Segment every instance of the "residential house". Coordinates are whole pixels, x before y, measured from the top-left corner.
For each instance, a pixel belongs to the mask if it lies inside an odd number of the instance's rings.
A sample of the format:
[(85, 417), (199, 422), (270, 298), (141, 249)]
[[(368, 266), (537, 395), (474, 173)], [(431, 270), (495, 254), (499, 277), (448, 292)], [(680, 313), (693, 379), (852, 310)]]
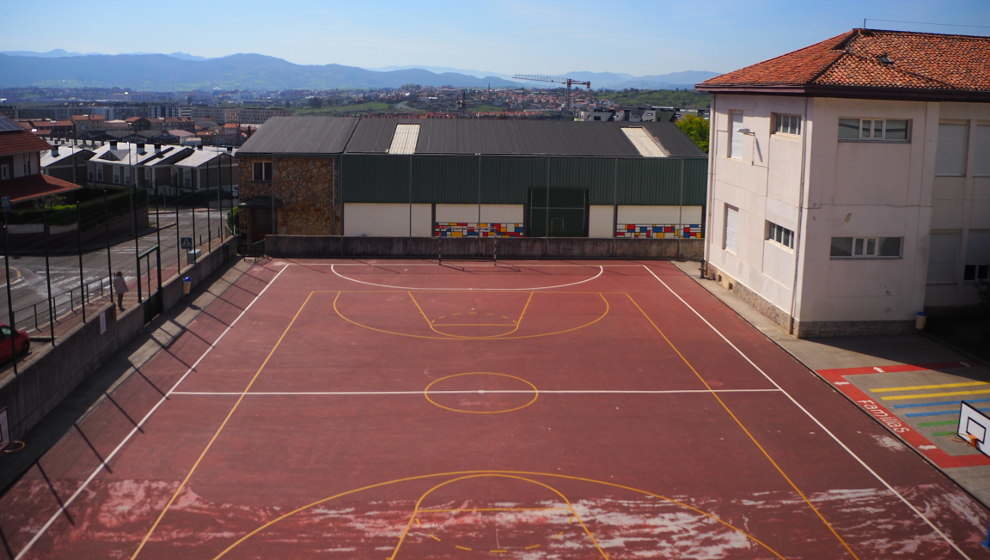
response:
[(706, 254), (707, 275), (717, 279), (798, 336), (901, 332), (911, 328), (917, 313), (944, 310), (977, 302), (979, 285), (990, 278), (990, 37), (860, 29), (854, 29), (824, 41), (708, 80), (696, 87), (712, 94)]
[(24, 130), (14, 122), (6, 117), (0, 116), (0, 198), (5, 199), (13, 206), (24, 204), (37, 204), (48, 197), (73, 191), (82, 188), (78, 185), (52, 176), (41, 175), (40, 152), (51, 149), (48, 143), (29, 131)]
[(80, 144), (71, 141), (64, 144), (53, 144), (50, 150), (41, 152), (40, 157), (40, 166), (43, 174), (55, 177), (75, 183), (85, 183), (87, 176), (87, 161), (94, 156), (94, 150)]
[(207, 147), (200, 147), (174, 163), (177, 176), (177, 185), (184, 190), (211, 190), (221, 188), (226, 192), (232, 193), (236, 196), (240, 170), (235, 159), (236, 150), (232, 148), (228, 149), (222, 149)]

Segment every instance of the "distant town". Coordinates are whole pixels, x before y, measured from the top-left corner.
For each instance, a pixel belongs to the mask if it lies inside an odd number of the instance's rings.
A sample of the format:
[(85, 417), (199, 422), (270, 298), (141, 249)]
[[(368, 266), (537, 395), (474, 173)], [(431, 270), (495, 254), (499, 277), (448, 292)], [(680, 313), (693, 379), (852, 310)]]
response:
[(307, 115), (427, 118), (510, 118), (648, 122), (660, 119), (674, 120), (683, 114), (707, 115), (710, 95), (692, 90), (593, 90), (585, 88), (467, 88), (409, 85), (399, 88), (336, 90), (283, 90), (279, 91), (227, 90), (172, 92), (137, 91), (120, 88), (8, 88), (0, 90), (0, 114), (18, 121), (42, 136), (100, 141), (121, 140), (140, 132), (151, 142), (239, 146), (257, 126), (274, 116)]

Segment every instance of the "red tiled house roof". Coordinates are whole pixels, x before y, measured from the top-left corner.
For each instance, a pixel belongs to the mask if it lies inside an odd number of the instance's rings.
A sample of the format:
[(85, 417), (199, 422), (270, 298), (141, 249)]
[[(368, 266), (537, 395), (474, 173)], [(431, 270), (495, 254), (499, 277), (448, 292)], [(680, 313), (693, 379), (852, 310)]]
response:
[(770, 92), (832, 96), (990, 101), (990, 37), (860, 29), (853, 30), (795, 51), (710, 79), (695, 86), (700, 90), (715, 92)]
[(10, 197), (12, 203), (15, 204), (38, 198), (59, 194), (81, 189), (80, 185), (51, 176), (45, 175), (31, 175), (0, 182), (0, 196)]
[(50, 145), (38, 136), (28, 131), (11, 131), (9, 132), (0, 132), (0, 155), (9, 155), (17, 153), (32, 152), (38, 152), (50, 149)]

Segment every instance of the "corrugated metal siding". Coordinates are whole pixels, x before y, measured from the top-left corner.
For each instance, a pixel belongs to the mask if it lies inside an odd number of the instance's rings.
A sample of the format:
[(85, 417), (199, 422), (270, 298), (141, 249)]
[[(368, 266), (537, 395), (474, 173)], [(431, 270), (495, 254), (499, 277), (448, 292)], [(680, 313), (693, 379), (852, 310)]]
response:
[(476, 157), (438, 156), (414, 157), (414, 171), (413, 175), (414, 191), (414, 202), (459, 203), (478, 203), (478, 162)]
[(426, 156), (362, 155), (350, 154), (343, 156), (342, 173), (344, 202), (410, 202), (409, 183), (409, 162), (412, 157), (412, 203), (450, 203), (521, 204), (526, 202), (530, 188), (547, 186), (547, 164), (550, 168), (549, 180), (551, 187), (572, 187), (588, 189), (589, 204), (618, 204), (701, 205), (705, 200), (708, 160), (651, 158), (620, 159), (604, 158), (559, 158), (496, 156), (481, 157), (481, 200), (478, 196), (478, 156)]
[(493, 157), (482, 157), (482, 203), (496, 204), (500, 203), (513, 204), (526, 203), (529, 189), (535, 186), (542, 186), (546, 184), (546, 158)]
[(409, 156), (370, 156), (354, 155), (343, 157), (341, 169), (343, 198), (344, 202), (409, 202), (408, 178), (409, 170)]
[(706, 201), (708, 174), (708, 159), (684, 159), (685, 169), (685, 187), (684, 191), (685, 205), (704, 205)]

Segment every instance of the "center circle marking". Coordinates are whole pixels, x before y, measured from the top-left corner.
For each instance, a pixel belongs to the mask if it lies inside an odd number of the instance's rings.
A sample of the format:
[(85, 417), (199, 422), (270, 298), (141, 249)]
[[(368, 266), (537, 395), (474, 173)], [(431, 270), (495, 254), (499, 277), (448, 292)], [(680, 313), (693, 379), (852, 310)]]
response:
[[(508, 374), (496, 372), (465, 372), (444, 376), (431, 381), (424, 389), (423, 394), (427, 402), (441, 409), (457, 413), (487, 415), (508, 413), (518, 411), (533, 405), (539, 399), (539, 391), (536, 385), (523, 378)], [(513, 380), (526, 386), (531, 394), (531, 398), (524, 403), (514, 407), (488, 410), (478, 410), (465, 408), (451, 407), (437, 401), (431, 393), (435, 386), (447, 380), (472, 376), (486, 376)], [(475, 393), (481, 394), (500, 393), (497, 390), (476, 389)], [(465, 395), (472, 391), (464, 391)]]

